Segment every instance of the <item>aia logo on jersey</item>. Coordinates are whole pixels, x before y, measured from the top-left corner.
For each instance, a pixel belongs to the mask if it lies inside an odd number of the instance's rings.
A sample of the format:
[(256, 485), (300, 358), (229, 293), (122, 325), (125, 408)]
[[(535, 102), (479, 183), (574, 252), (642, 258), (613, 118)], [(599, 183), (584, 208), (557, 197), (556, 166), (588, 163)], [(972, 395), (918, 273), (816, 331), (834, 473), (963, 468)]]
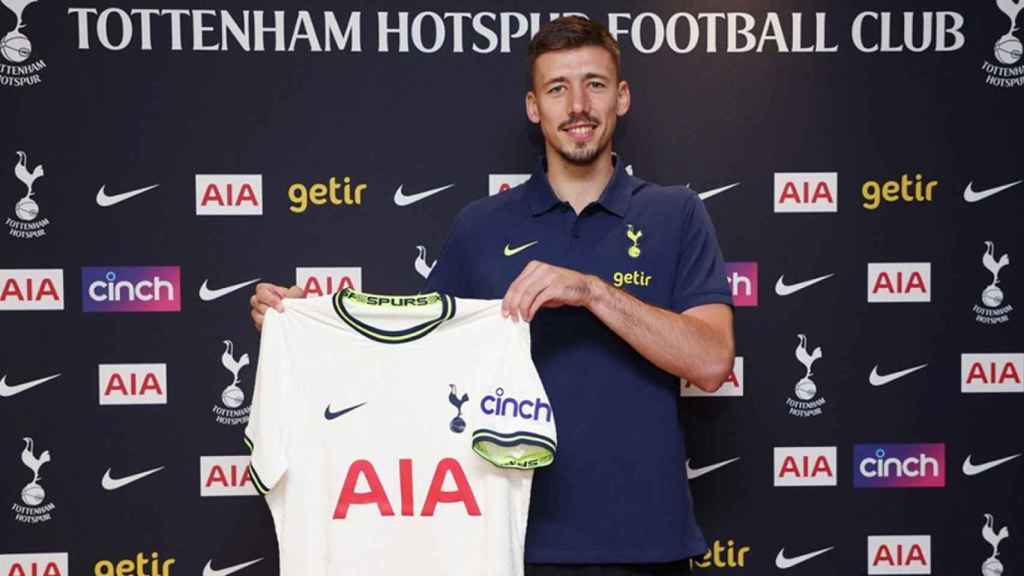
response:
[(180, 268), (176, 266), (153, 266), (151, 267), (83, 267), (82, 272), (82, 290), (83, 312), (176, 312), (181, 311)]
[(774, 485), (780, 487), (837, 486), (837, 449), (833, 445), (823, 447), (774, 447)]
[[(337, 520), (343, 520), (352, 515), (367, 513), (382, 516), (396, 516), (394, 503), (399, 503), (398, 514), (405, 517), (420, 516), (433, 516), (439, 504), (461, 504), (468, 516), (480, 516), (481, 512), (471, 486), (460, 463), (455, 458), (442, 458), (435, 467), (421, 507), (417, 506), (413, 459), (399, 459), (398, 464), (398, 490), (389, 497), (373, 463), (363, 459), (352, 462), (346, 473), (333, 516)], [(444, 489), (449, 486), (454, 489)]]
[(166, 364), (99, 364), (99, 405), (109, 405), (167, 404), (167, 394)]
[(200, 456), (200, 493), (202, 497), (237, 496), (254, 496), (258, 495), (248, 469), (250, 461), (250, 456)]
[(488, 180), (488, 185), (489, 195), (493, 196), (526, 182), (531, 176), (531, 174), (490, 174)]
[(931, 444), (863, 444), (854, 446), (854, 486), (858, 488), (896, 488), (945, 487), (945, 449), (944, 444), (933, 443)]
[(867, 573), (884, 575), (899, 574), (931, 574), (931, 540), (930, 535), (912, 535), (910, 536), (868, 536), (867, 557)]
[(774, 211), (780, 213), (838, 212), (838, 204), (837, 173), (774, 173)]
[(996, 353), (994, 354), (961, 354), (961, 371), (962, 375), (961, 386), (962, 393), (1000, 393), (1009, 392), (1024, 393), (1024, 382), (1021, 377), (1024, 372), (1024, 353)]
[(240, 215), (244, 216), (263, 215), (263, 205), (262, 174), (226, 174), (216, 175), (196, 174), (195, 181), (196, 215)]
[(0, 311), (31, 310), (64, 310), (64, 300), (63, 271), (59, 269), (9, 269), (0, 271)]
[(886, 302), (931, 302), (931, 264), (923, 261), (922, 263), (869, 263), (867, 279), (867, 301), (871, 303)]
[(68, 563), (68, 553), (50, 553), (16, 554), (0, 554), (0, 575), (7, 576), (69, 576)]
[(347, 288), (357, 291), (361, 291), (362, 273), (361, 267), (297, 267), (296, 272), (296, 284), (301, 287), (307, 297), (313, 297), (330, 295)]
[(734, 360), (734, 366), (728, 377), (719, 389), (714, 392), (706, 392), (685, 380), (681, 380), (681, 396), (688, 397), (742, 397), (744, 389), (744, 366), (743, 357), (737, 355)]
[(733, 304), (737, 307), (756, 307), (758, 303), (758, 268), (756, 262), (726, 262), (725, 267), (727, 279), (731, 289)]

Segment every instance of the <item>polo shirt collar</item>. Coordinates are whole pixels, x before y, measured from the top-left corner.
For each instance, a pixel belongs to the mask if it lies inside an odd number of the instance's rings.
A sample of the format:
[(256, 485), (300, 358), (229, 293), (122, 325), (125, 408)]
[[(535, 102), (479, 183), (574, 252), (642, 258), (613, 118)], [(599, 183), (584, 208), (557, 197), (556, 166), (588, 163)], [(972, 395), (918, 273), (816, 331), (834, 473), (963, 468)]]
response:
[[(625, 171), (625, 163), (618, 154), (612, 153), (614, 172), (605, 189), (597, 201), (598, 204), (611, 213), (624, 218), (626, 213), (633, 190), (639, 185), (638, 181)], [(553, 191), (547, 176), (547, 166), (545, 157), (540, 157), (527, 185), (527, 198), (533, 215), (538, 216), (563, 203)]]

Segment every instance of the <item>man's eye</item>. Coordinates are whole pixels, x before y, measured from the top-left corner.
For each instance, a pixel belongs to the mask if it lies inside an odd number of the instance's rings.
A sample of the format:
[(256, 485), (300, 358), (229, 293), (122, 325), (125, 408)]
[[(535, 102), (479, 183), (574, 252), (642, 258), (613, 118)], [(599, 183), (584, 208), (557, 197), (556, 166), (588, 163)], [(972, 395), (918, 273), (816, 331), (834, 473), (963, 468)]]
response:
[(594, 88), (602, 88), (606, 85), (603, 82), (594, 80), (590, 84), (590, 86)]
[(554, 86), (548, 90), (549, 95), (550, 94), (554, 94), (562, 92), (564, 90), (564, 86), (560, 85), (557, 86)]

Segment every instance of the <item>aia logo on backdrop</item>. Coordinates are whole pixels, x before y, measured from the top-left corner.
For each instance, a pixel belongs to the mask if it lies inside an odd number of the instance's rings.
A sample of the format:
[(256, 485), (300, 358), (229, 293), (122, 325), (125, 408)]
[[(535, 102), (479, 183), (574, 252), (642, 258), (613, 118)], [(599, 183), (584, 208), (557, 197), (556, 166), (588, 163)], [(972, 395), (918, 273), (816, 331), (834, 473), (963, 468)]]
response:
[(774, 447), (774, 487), (837, 486), (837, 450), (835, 446), (825, 446), (823, 447)]
[(83, 312), (176, 312), (181, 311), (180, 268), (176, 266), (153, 266), (151, 267), (86, 267), (82, 269), (82, 290)]
[(340, 291), (345, 288), (350, 288), (356, 291), (361, 291), (362, 275), (361, 267), (297, 267), (296, 272), (296, 284), (302, 288), (307, 297), (314, 297), (330, 295)]
[(7, 576), (69, 576), (68, 561), (68, 553), (62, 553), (0, 554), (0, 574)]
[(167, 387), (166, 364), (99, 364), (99, 405), (108, 405), (167, 404)]
[(531, 176), (531, 174), (490, 174), (488, 178), (488, 187), (489, 195), (493, 196), (526, 182)]
[(0, 271), (0, 311), (43, 310), (64, 310), (64, 300), (63, 272), (61, 269), (9, 269)]
[(234, 215), (249, 216), (263, 214), (263, 199), (262, 174), (227, 174), (217, 175), (197, 174), (195, 178), (196, 215), (205, 215), (230, 216)]
[(931, 302), (931, 265), (927, 262), (920, 263), (868, 263), (867, 286), (867, 302), (874, 303)]
[(744, 362), (742, 356), (736, 356), (734, 360), (734, 366), (729, 376), (718, 390), (712, 393), (706, 392), (685, 380), (681, 380), (681, 396), (686, 397), (742, 397), (744, 389)]
[(961, 354), (961, 393), (1024, 393), (1024, 382), (1021, 377), (1024, 372), (1024, 353), (978, 353), (972, 354)]
[(929, 443), (927, 444), (860, 444), (854, 446), (854, 486), (858, 488), (920, 488), (945, 486), (945, 444)]
[(931, 540), (930, 535), (910, 535), (908, 536), (868, 536), (867, 543), (867, 573), (883, 575), (902, 574), (931, 574)]
[(778, 213), (838, 212), (838, 190), (837, 186), (838, 174), (834, 172), (826, 173), (774, 173), (774, 211)]
[(250, 456), (200, 456), (200, 497), (239, 496), (258, 496), (248, 469), (250, 461)]
[(725, 266), (726, 274), (732, 293), (733, 304), (737, 307), (756, 307), (758, 303), (758, 267), (757, 262), (726, 262)]

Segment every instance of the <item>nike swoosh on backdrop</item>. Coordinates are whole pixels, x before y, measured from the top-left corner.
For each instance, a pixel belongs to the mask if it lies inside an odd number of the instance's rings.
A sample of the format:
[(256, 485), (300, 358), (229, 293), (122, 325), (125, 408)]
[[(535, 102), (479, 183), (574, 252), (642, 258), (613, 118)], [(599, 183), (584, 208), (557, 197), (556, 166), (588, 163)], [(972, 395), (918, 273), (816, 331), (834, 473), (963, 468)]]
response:
[(96, 199), (97, 204), (102, 207), (109, 207), (117, 204), (155, 188), (159, 186), (159, 184), (122, 193), (108, 196), (105, 192), (105, 185), (100, 188), (97, 194)]
[(260, 280), (260, 278), (256, 278), (251, 280), (214, 290), (208, 289), (208, 280), (205, 280), (200, 288), (199, 293), (200, 299), (204, 301), (213, 301), (230, 293), (252, 284)]
[(687, 459), (686, 463), (687, 479), (692, 480), (732, 463), (739, 460), (741, 458), (737, 457), (725, 461), (695, 469), (690, 466), (690, 459)]
[(872, 386), (882, 386), (905, 376), (921, 369), (927, 366), (927, 364), (923, 364), (908, 369), (884, 375), (878, 374), (877, 370), (878, 366), (876, 365), (872, 370), (869, 376), (869, 381)]
[(343, 409), (337, 412), (332, 412), (329, 404), (325, 409), (324, 417), (328, 420), (332, 420), (345, 414), (365, 404), (365, 402)]
[(775, 287), (776, 294), (780, 296), (787, 296), (825, 280), (835, 275), (834, 273), (822, 276), (805, 281), (790, 285), (785, 284), (784, 279), (784, 275), (781, 275), (777, 281)]
[(261, 561), (264, 558), (258, 558), (258, 559), (240, 564), (220, 569), (216, 569), (212, 568), (212, 559), (208, 561), (203, 570), (203, 576), (228, 576)]
[(780, 550), (776, 558), (776, 564), (777, 568), (785, 570), (832, 550), (835, 547), (830, 547), (791, 558), (784, 557), (784, 548)]
[(394, 199), (395, 204), (399, 206), (408, 206), (428, 197), (448, 189), (454, 186), (454, 184), (450, 184), (445, 186), (428, 190), (420, 193), (408, 195), (403, 195), (402, 191), (403, 187), (400, 185), (395, 192)]
[(740, 181), (732, 184), (722, 187), (709, 190), (704, 192), (698, 193), (698, 197), (702, 200), (705, 200), (726, 191), (739, 185)]
[(969, 454), (964, 461), (962, 467), (963, 473), (968, 476), (974, 476), (980, 474), (1007, 462), (1011, 461), (1021, 456), (1021, 452), (1007, 457), (976, 465), (971, 462), (972, 455)]
[(54, 379), (60, 376), (60, 373), (47, 377), (16, 385), (6, 385), (6, 374), (0, 379), (0, 397), (11, 397), (33, 387), (44, 383)]
[(977, 202), (996, 194), (1002, 191), (1017, 185), (1024, 181), (1020, 180), (1005, 185), (978, 191), (972, 190), (973, 181), (968, 184), (964, 191), (963, 197), (966, 202)]
[(523, 245), (515, 248), (511, 248), (509, 244), (507, 243), (504, 249), (504, 256), (512, 256), (538, 243), (540, 241), (533, 241)]
[(162, 470), (165, 467), (163, 466), (157, 468), (121, 478), (117, 479), (112, 478), (110, 468), (105, 472), (101, 483), (103, 488), (109, 491), (116, 490), (125, 486)]

